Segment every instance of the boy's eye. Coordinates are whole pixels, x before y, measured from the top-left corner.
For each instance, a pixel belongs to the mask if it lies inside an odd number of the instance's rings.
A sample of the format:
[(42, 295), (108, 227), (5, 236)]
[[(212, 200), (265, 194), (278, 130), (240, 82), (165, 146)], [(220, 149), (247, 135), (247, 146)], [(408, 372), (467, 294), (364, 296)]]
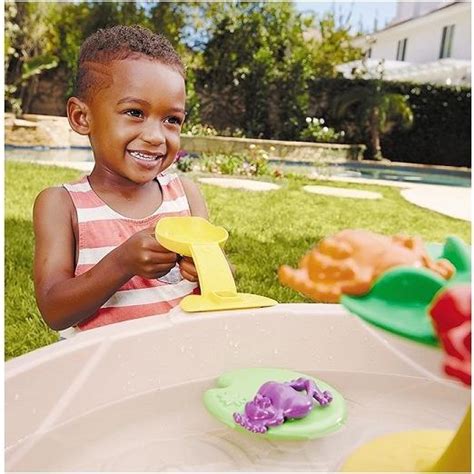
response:
[(166, 122), (171, 124), (181, 126), (183, 122), (183, 119), (179, 117), (175, 116), (171, 116), (165, 119)]
[(130, 109), (125, 112), (125, 113), (130, 116), (137, 118), (141, 118), (143, 117), (143, 113), (141, 110), (137, 109)]

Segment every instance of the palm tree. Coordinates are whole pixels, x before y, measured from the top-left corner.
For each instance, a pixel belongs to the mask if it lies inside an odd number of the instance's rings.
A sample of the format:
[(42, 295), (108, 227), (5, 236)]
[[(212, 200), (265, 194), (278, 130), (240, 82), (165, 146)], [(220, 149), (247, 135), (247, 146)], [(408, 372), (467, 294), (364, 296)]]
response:
[(375, 160), (383, 159), (380, 143), (380, 136), (389, 132), (398, 123), (401, 127), (406, 129), (412, 126), (413, 122), (413, 113), (406, 97), (398, 93), (392, 93), (387, 91), (382, 80), (375, 80), (375, 88), (360, 86), (353, 87), (335, 99), (332, 105), (334, 117), (340, 119), (347, 118), (348, 115), (352, 115), (357, 123), (368, 128), (369, 135), (368, 150), (368, 157)]

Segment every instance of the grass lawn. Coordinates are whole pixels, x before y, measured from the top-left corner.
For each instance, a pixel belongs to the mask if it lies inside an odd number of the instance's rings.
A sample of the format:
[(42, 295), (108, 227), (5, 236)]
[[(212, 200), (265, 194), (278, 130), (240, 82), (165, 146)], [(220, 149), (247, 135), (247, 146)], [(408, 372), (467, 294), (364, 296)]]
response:
[[(444, 216), (412, 205), (401, 197), (398, 188), (371, 185), (331, 183), (331, 186), (377, 191), (383, 194), (383, 200), (364, 200), (321, 196), (304, 192), (301, 188), (306, 184), (319, 184), (303, 177), (290, 176), (276, 181), (282, 188), (276, 192), (253, 192), (200, 185), (208, 204), (212, 222), (225, 227), (230, 235), (225, 251), (236, 268), (236, 283), (239, 291), (265, 295), (282, 302), (308, 302), (305, 298), (279, 284), (277, 277), (277, 268), (284, 263), (296, 266), (300, 257), (320, 239), (345, 228), (363, 228), (386, 234), (404, 233), (421, 236), (425, 241), (442, 242), (448, 235), (456, 235), (470, 243), (470, 223)], [(17, 162), (6, 162), (5, 177), (5, 358), (11, 358), (57, 341), (57, 334), (44, 324), (35, 303), (32, 276), (33, 247), (32, 208), (35, 197), (43, 188), (74, 180), (81, 175), (81, 171)]]

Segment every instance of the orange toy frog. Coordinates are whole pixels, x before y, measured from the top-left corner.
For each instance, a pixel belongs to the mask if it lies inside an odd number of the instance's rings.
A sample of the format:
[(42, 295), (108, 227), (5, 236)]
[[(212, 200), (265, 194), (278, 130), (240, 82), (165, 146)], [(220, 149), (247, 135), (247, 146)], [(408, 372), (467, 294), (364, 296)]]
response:
[(347, 229), (324, 239), (301, 259), (298, 270), (285, 265), (280, 267), (278, 273), (279, 279), (282, 284), (296, 290), (314, 300), (322, 302), (335, 303), (339, 301), (342, 294), (353, 295), (362, 295), (368, 292), (377, 277), (390, 268), (397, 266), (425, 267), (438, 273), (441, 277), (448, 279), (454, 274), (455, 268), (448, 260), (442, 259), (434, 261), (429, 257), (420, 238), (398, 235), (390, 237), (364, 230)]

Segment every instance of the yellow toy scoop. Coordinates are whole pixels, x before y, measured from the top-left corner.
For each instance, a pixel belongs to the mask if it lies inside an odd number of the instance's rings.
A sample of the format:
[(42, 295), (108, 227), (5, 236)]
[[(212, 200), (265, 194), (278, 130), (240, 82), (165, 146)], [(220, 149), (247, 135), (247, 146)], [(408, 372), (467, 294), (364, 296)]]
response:
[(192, 257), (197, 270), (202, 295), (189, 295), (182, 300), (180, 306), (184, 311), (193, 312), (261, 307), (277, 305), (276, 301), (266, 297), (251, 294), (237, 293), (233, 276), (228, 263), (221, 249), (229, 236), (224, 228), (212, 225), (205, 219), (198, 217), (166, 217), (158, 221), (155, 230), (155, 235), (158, 242), (169, 250), (185, 256)]

